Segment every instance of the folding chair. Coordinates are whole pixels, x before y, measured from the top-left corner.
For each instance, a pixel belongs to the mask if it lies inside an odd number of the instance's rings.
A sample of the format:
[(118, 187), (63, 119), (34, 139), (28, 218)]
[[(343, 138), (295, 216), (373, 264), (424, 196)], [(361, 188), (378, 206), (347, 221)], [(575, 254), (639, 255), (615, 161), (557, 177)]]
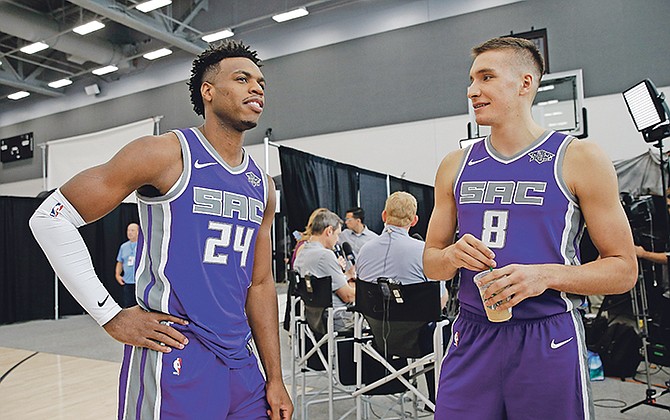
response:
[[(356, 399), (357, 419), (363, 418), (363, 396), (373, 393), (375, 389), (391, 381), (398, 380), (404, 385), (406, 391), (413, 395), (414, 417), (417, 416), (417, 398), (425, 403), (426, 407), (434, 410), (434, 403), (418, 389), (415, 378), (433, 368), (435, 389), (439, 380), (439, 370), (442, 357), (436, 358), (436, 352), (441, 355), (443, 351), (442, 330), (450, 321), (441, 319), (440, 294), (440, 282), (429, 282), (407, 285), (401, 285), (387, 279), (379, 278), (377, 284), (356, 279), (356, 304), (353, 309), (356, 314), (354, 334), (355, 340), (354, 359), (357, 363), (357, 388), (353, 395)], [(370, 356), (387, 370), (389, 374), (364, 386), (363, 382), (362, 356), (366, 354)], [(421, 330), (430, 322), (436, 323), (433, 335), (433, 351), (426, 352), (419, 344)], [(389, 361), (394, 357), (407, 358), (407, 365), (398, 369)], [(368, 322), (374, 340), (366, 340), (363, 334), (363, 318)]]
[[(301, 277), (293, 273), (289, 281), (294, 283), (294, 287), (289, 286), (289, 293), (294, 290), (295, 301), (289, 303), (291, 307), (291, 316), (290, 331), (293, 350), (292, 369), (292, 393), (297, 408), (299, 399), (301, 408), (301, 419), (308, 419), (308, 407), (313, 404), (328, 402), (329, 420), (333, 420), (334, 412), (333, 401), (352, 397), (350, 392), (339, 380), (341, 367), (345, 361), (339, 359), (347, 359), (346, 354), (339, 357), (336, 348), (338, 341), (344, 334), (336, 332), (334, 328), (334, 317), (336, 312), (346, 310), (346, 308), (332, 308), (332, 281), (330, 277), (317, 278), (310, 276)], [(327, 376), (327, 399), (315, 399), (322, 391), (307, 392), (307, 377), (309, 373), (317, 371), (326, 372), (311, 376), (318, 380)], [(299, 371), (302, 382), (299, 396), (297, 390), (297, 378)], [(351, 371), (353, 371), (353, 352), (348, 357)], [(348, 411), (343, 417), (348, 416)], [(324, 345), (326, 350), (324, 355)]]

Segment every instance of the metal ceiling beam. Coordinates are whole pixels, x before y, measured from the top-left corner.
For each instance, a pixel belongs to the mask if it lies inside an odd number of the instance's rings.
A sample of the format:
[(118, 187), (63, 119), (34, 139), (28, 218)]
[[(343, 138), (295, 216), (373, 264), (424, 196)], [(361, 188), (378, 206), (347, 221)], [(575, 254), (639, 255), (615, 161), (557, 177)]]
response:
[(4, 72), (0, 72), (0, 84), (12, 87), (17, 89), (29, 91), (40, 94), (52, 97), (58, 97), (63, 96), (63, 93), (53, 89), (47, 87), (40, 84), (27, 82), (17, 79), (11, 75), (6, 71), (2, 71)]
[(0, 1), (0, 26), (3, 32), (31, 42), (43, 41), (52, 48), (74, 56), (80, 57), (92, 62), (103, 65), (111, 64), (125, 59), (125, 55), (111, 43), (98, 40), (92, 37), (84, 37), (70, 32), (64, 33), (58, 23), (39, 14), (30, 12), (6, 2)]
[(120, 9), (115, 2), (107, 0), (68, 0), (69, 2), (79, 6), (121, 24), (188, 52), (196, 55), (203, 51), (208, 45), (202, 41), (192, 42), (182, 37), (169, 32), (159, 26), (152, 20), (140, 13), (128, 10)]

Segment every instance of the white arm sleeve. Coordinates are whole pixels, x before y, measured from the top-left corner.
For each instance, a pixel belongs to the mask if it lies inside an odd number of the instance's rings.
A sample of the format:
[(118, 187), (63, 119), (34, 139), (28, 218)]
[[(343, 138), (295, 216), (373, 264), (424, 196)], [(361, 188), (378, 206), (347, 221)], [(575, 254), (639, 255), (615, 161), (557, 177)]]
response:
[(96, 275), (89, 252), (77, 228), (86, 224), (84, 220), (58, 189), (46, 199), (35, 212), (28, 223), (37, 241), (45, 253), (54, 270), (65, 286), (77, 301), (101, 326), (105, 324), (120, 312), (121, 308), (111, 297)]

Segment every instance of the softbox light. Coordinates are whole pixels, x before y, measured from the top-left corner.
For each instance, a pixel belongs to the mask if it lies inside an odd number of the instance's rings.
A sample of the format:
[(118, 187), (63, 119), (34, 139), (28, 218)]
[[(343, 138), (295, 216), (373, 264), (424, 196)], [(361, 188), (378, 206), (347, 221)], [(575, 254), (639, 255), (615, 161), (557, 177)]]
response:
[(651, 80), (646, 79), (623, 92), (624, 99), (636, 127), (638, 131), (643, 133), (646, 141), (656, 141), (658, 136), (652, 135), (654, 130), (667, 121), (667, 116), (666, 107), (664, 103), (664, 95), (659, 93)]

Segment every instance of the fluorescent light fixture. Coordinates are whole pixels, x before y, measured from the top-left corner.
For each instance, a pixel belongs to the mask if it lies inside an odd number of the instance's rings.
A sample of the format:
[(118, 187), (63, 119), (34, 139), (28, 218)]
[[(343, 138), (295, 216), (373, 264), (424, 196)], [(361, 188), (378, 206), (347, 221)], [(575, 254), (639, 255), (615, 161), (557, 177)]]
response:
[(559, 102), (557, 99), (552, 99), (554, 100), (550, 100), (542, 102), (538, 102), (537, 105), (538, 106), (545, 106), (555, 104)]
[(224, 30), (203, 36), (200, 38), (206, 42), (211, 43), (216, 41), (234, 36), (234, 32), (233, 31), (229, 29)]
[(92, 73), (96, 75), (102, 75), (114, 72), (118, 70), (118, 67), (117, 67), (113, 65), (109, 65), (104, 67), (93, 70)]
[(43, 50), (49, 48), (49, 47), (46, 43), (40, 42), (36, 42), (34, 43), (26, 46), (20, 49), (20, 51), (25, 53), (28, 54), (33, 54), (35, 53)]
[(7, 96), (7, 98), (13, 100), (17, 100), (30, 96), (30, 93), (26, 91), (19, 91), (17, 92), (16, 92)]
[(135, 8), (145, 13), (147, 13), (154, 10), (168, 5), (173, 2), (170, 0), (151, 0), (144, 2), (137, 5)]
[(61, 79), (48, 83), (48, 86), (52, 88), (60, 88), (66, 86), (67, 86), (73, 83), (70, 79), (64, 78), (65, 79)]
[(294, 19), (308, 15), (309, 13), (305, 7), (295, 9), (287, 12), (278, 14), (273, 16), (272, 19), (279, 23)]
[(148, 60), (152, 60), (166, 56), (172, 54), (172, 50), (171, 50), (167, 48), (163, 48), (144, 54), (143, 57)]
[(563, 115), (563, 112), (561, 111), (554, 111), (556, 112), (552, 112), (546, 113), (545, 112), (544, 117), (551, 117)]
[(566, 126), (568, 123), (564, 121), (561, 122), (551, 123), (548, 124), (548, 127), (552, 128), (555, 127)]
[(80, 35), (85, 35), (103, 28), (106, 26), (102, 23), (96, 20), (84, 24), (73, 28), (73, 32), (74, 32)]
[(541, 86), (538, 88), (538, 92), (548, 91), (551, 90), (555, 89), (555, 86), (553, 85), (544, 85), (546, 86)]
[(667, 120), (663, 105), (663, 97), (659, 95), (654, 84), (649, 79), (645, 79), (634, 86), (623, 92), (624, 99), (638, 131), (648, 130)]

